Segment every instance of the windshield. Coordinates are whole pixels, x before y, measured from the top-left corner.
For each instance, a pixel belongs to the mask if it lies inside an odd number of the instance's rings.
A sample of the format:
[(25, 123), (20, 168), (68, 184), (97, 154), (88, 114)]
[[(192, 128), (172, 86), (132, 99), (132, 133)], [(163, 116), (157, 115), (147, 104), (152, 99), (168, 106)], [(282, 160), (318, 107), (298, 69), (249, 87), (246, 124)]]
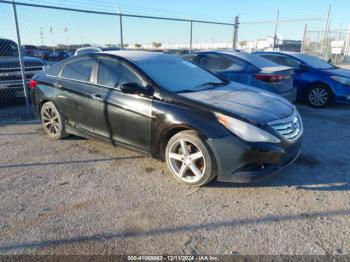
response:
[(214, 87), (218, 85), (224, 85), (225, 83), (217, 77), (203, 69), (189, 62), (179, 58), (173, 59), (164, 59), (149, 61), (139, 64), (140, 68), (159, 85), (165, 89), (172, 92), (176, 93), (185, 92), (193, 92), (203, 90)]
[(8, 40), (0, 40), (0, 57), (17, 57), (18, 55), (18, 48), (16, 43), (12, 41)]
[(314, 68), (321, 69), (330, 69), (335, 67), (331, 64), (315, 56), (309, 55), (299, 54), (295, 56), (298, 58), (308, 65)]

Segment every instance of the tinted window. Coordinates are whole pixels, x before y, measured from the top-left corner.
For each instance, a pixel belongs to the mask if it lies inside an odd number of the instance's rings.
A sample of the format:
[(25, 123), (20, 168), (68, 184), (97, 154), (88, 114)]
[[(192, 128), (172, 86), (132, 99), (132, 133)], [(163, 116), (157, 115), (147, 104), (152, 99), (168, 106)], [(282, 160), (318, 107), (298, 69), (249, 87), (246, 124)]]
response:
[(51, 67), (48, 69), (47, 70), (47, 75), (56, 76), (58, 76), (62, 68), (62, 64), (60, 65), (55, 65)]
[(189, 55), (186, 55), (182, 57), (188, 61), (193, 62), (195, 62), (196, 55), (191, 55), (193, 54)]
[(255, 68), (247, 62), (242, 60), (242, 59), (237, 58), (232, 56), (225, 56), (226, 58), (232, 62), (232, 64), (227, 70), (235, 71), (237, 72), (245, 70), (245, 71)]
[(168, 55), (164, 55), (163, 57), (156, 60), (151, 60), (146, 62), (142, 62), (138, 63), (138, 66), (159, 85), (165, 89), (172, 92), (195, 91), (206, 89), (209, 87), (212, 87), (212, 83), (224, 84), (222, 81), (214, 75), (199, 67), (183, 59), (174, 56)]
[(261, 55), (261, 56), (270, 60), (278, 64), (295, 68), (299, 68), (300, 66), (300, 62), (297, 60), (287, 56), (281, 55), (263, 54), (265, 55)]
[(310, 66), (319, 69), (328, 69), (333, 68), (335, 67), (331, 64), (326, 62), (327, 61), (322, 60), (319, 58), (315, 56), (302, 54), (298, 54), (297, 57), (305, 63)]
[(134, 73), (125, 65), (116, 60), (108, 59), (101, 59), (99, 67), (97, 83), (99, 84), (111, 87), (115, 87), (123, 83), (134, 82), (138, 83), (141, 85), (145, 86), (145, 83)]
[(62, 77), (76, 80), (85, 81), (90, 81), (90, 78), (94, 64), (95, 64), (95, 60), (88, 58), (84, 59), (82, 59), (68, 63), (64, 66)]
[(223, 70), (226, 70), (233, 66), (233, 64), (232, 62), (218, 56), (214, 55), (204, 55), (199, 58), (198, 65), (210, 71), (215, 72)]
[(0, 56), (3, 57), (13, 57), (18, 56), (18, 48), (16, 43), (12, 41), (8, 40), (0, 40)]

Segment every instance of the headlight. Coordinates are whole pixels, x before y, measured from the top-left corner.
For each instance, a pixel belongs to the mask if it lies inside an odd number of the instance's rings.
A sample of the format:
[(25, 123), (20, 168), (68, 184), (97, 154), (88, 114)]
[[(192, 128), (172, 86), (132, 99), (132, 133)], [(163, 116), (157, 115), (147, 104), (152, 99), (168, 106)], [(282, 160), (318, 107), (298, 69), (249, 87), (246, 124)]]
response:
[(269, 133), (253, 125), (243, 121), (218, 113), (214, 113), (218, 121), (230, 131), (244, 140), (250, 142), (264, 142), (277, 143), (281, 142), (281, 140)]
[(343, 77), (337, 76), (330, 76), (330, 78), (337, 82), (342, 84), (345, 85), (350, 86), (350, 78)]

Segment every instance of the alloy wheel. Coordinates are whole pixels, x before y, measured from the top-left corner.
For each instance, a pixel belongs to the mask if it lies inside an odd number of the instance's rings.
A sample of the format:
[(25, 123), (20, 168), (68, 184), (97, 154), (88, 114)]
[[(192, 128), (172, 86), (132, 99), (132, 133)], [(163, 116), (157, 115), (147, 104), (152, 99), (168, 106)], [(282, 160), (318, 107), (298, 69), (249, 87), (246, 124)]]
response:
[(203, 176), (206, 170), (206, 164), (205, 159), (203, 153), (197, 145), (193, 142), (189, 140), (185, 139), (178, 139), (171, 144), (168, 155), (170, 166), (173, 171), (180, 179), (184, 181), (193, 183), (199, 181)]
[(43, 125), (46, 130), (49, 134), (54, 136), (60, 131), (61, 127), (60, 119), (59, 118), (58, 113), (55, 108), (54, 108), (50, 106), (46, 106), (43, 111), (42, 118)]
[(313, 106), (320, 107), (325, 105), (326, 104), (327, 104), (329, 97), (327, 90), (321, 87), (316, 87), (311, 90), (309, 94), (309, 101)]

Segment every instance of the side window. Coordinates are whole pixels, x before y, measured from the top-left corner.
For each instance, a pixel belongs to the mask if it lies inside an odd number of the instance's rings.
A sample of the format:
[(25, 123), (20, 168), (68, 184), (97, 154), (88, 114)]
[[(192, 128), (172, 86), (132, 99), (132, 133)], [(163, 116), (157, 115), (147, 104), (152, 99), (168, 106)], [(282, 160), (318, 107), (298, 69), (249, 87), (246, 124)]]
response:
[(284, 65), (295, 68), (295, 69), (300, 67), (301, 63), (297, 60), (293, 58), (285, 56), (283, 56), (285, 60), (283, 61), (285, 61)]
[(292, 58), (286, 56), (280, 55), (262, 55), (262, 57), (266, 58), (278, 64), (295, 68), (299, 68), (300, 66), (300, 62)]
[(90, 78), (94, 64), (95, 64), (95, 60), (88, 58), (84, 58), (86, 59), (80, 59), (66, 64), (63, 69), (62, 77), (70, 79), (78, 80), (83, 81), (90, 81)]
[(199, 58), (198, 65), (210, 71), (217, 72), (217, 71), (226, 70), (233, 66), (233, 63), (227, 60), (215, 55), (206, 55)]
[(134, 82), (138, 83), (143, 86), (147, 85), (144, 81), (133, 72), (125, 65), (116, 60), (102, 58), (100, 62), (99, 67), (97, 81), (98, 84), (107, 86), (111, 87), (115, 87), (121, 84), (122, 83), (130, 82)]

